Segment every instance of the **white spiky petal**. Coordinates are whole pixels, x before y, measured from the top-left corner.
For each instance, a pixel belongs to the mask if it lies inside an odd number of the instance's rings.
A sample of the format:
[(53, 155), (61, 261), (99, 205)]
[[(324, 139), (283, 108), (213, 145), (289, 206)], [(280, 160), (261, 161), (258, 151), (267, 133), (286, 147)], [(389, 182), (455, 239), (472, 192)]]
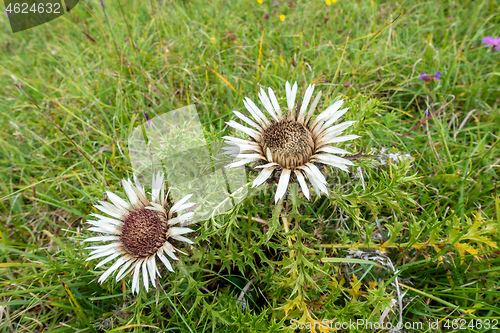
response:
[[(117, 259), (110, 267), (103, 272), (98, 281), (100, 284), (117, 271), (116, 281), (120, 280), (125, 276), (132, 272), (132, 293), (139, 293), (141, 279), (147, 292), (150, 284), (155, 286), (157, 278), (160, 274), (157, 267), (157, 256), (169, 271), (174, 272), (172, 265), (164, 254), (165, 253), (173, 260), (178, 260), (174, 253), (181, 252), (170, 243), (171, 239), (192, 244), (191, 240), (181, 235), (193, 232), (193, 230), (182, 226), (193, 216), (194, 212), (179, 213), (196, 205), (188, 200), (193, 195), (187, 195), (176, 203), (168, 210), (166, 206), (168, 193), (165, 195), (164, 186), (165, 188), (164, 176), (161, 172), (152, 177), (151, 201), (147, 200), (145, 189), (134, 174), (134, 183), (129, 179), (124, 179), (122, 183), (127, 196), (128, 202), (112, 192), (106, 191), (109, 201), (100, 201), (95, 207), (111, 217), (98, 214), (91, 214), (96, 220), (87, 221), (92, 227), (88, 229), (103, 235), (87, 238), (85, 242), (112, 242), (102, 245), (97, 245), (86, 247), (91, 250), (87, 261), (97, 259), (101, 261), (96, 265), (96, 269), (113, 260)], [(159, 213), (167, 219), (168, 231), (165, 236), (165, 242), (154, 254), (141, 257), (131, 255), (122, 245), (121, 231), (128, 214), (145, 209)], [(172, 226), (180, 223), (180, 227)], [(175, 213), (178, 217), (172, 217)]]
[[(359, 135), (343, 135), (341, 134), (356, 121), (347, 121), (334, 125), (348, 110), (347, 108), (341, 109), (344, 100), (337, 100), (314, 118), (313, 116), (321, 96), (320, 91), (313, 100), (314, 85), (310, 85), (305, 92), (299, 109), (295, 104), (297, 95), (297, 83), (292, 84), (285, 82), (286, 107), (283, 113), (273, 90), (269, 87), (268, 92), (261, 88), (258, 94), (259, 99), (263, 106), (263, 110), (258, 108), (251, 99), (245, 97), (243, 104), (250, 114), (251, 118), (238, 111), (234, 111), (235, 115), (244, 122), (244, 126), (232, 120), (226, 124), (251, 137), (247, 140), (228, 136), (223, 137), (227, 145), (224, 149), (225, 153), (237, 159), (226, 167), (241, 167), (247, 164), (256, 162), (260, 165), (255, 167), (262, 170), (252, 183), (253, 187), (261, 185), (276, 172), (280, 172), (275, 198), (276, 202), (285, 196), (289, 183), (294, 180), (298, 182), (305, 197), (310, 199), (310, 192), (306, 182), (308, 180), (317, 194), (324, 193), (328, 195), (327, 181), (317, 165), (322, 164), (331, 166), (346, 171), (353, 163), (349, 160), (333, 154), (351, 154), (345, 150), (331, 145), (338, 143), (356, 139)], [(267, 133), (275, 134), (274, 130), (269, 128), (280, 122), (289, 122), (301, 124), (308, 132), (313, 143), (311, 146), (312, 152), (309, 156), (307, 161), (302, 161), (298, 157), (290, 156), (291, 161), (284, 164), (280, 155), (273, 160), (273, 153), (266, 144), (265, 137)], [(264, 109), (270, 117), (269, 119), (263, 111)]]

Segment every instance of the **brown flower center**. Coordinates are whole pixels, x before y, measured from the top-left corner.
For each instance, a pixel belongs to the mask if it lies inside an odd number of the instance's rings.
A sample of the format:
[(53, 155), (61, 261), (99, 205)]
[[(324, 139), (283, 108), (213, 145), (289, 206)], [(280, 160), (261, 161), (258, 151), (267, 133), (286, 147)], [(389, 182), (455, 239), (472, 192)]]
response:
[(122, 245), (127, 253), (135, 257), (146, 257), (155, 254), (160, 247), (163, 246), (167, 238), (167, 233), (169, 228), (167, 218), (164, 214), (156, 211), (143, 208), (136, 211), (130, 212), (124, 221), (122, 227), (120, 239)]
[(261, 143), (264, 155), (269, 147), (273, 160), (284, 168), (294, 168), (305, 164), (310, 158), (314, 150), (314, 142), (308, 129), (298, 122), (291, 120), (281, 120), (278, 122), (274, 122), (267, 128), (263, 132)]

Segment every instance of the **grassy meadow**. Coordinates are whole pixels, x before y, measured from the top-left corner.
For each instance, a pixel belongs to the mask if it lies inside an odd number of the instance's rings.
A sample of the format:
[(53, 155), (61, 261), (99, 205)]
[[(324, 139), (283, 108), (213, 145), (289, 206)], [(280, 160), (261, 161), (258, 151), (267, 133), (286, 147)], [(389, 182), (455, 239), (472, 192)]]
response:
[[(0, 332), (327, 332), (338, 329), (343, 332), (406, 332), (490, 332), (500, 328), (500, 205), (498, 197), (500, 142), (500, 52), (482, 43), (484, 36), (500, 36), (500, 17), (497, 0), (389, 1), (366, 0), (310, 1), (235, 0), (193, 1), (82, 0), (70, 13), (43, 25), (13, 34), (5, 15), (0, 17)], [(323, 111), (340, 95), (351, 109), (343, 119), (358, 121), (348, 132), (362, 136), (348, 145), (338, 145), (358, 155), (348, 173), (325, 167), (330, 194), (306, 199), (294, 185), (283, 204), (274, 205), (275, 184), (254, 190), (231, 210), (192, 226), (194, 244), (181, 246), (185, 254), (174, 264), (175, 274), (159, 268), (162, 277), (156, 289), (131, 294), (130, 276), (118, 283), (112, 277), (99, 285), (98, 278), (110, 264), (95, 269), (98, 260), (86, 261), (89, 251), (83, 240), (94, 235), (86, 222), (107, 189), (125, 198), (120, 179), (133, 177), (127, 139), (134, 129), (145, 122), (144, 111), (152, 118), (191, 104), (196, 105), (207, 141), (216, 141), (235, 132), (224, 123), (235, 118), (233, 110), (245, 112), (242, 99), (248, 96), (260, 106), (257, 95), (260, 87), (273, 87), (282, 107), (285, 103), (285, 81), (298, 82), (300, 96), (311, 82), (323, 93), (318, 109)], [(422, 71), (431, 75), (441, 72), (439, 80), (420, 80)], [(376, 329), (348, 322), (381, 323)], [(249, 182), (257, 175), (247, 172)]]

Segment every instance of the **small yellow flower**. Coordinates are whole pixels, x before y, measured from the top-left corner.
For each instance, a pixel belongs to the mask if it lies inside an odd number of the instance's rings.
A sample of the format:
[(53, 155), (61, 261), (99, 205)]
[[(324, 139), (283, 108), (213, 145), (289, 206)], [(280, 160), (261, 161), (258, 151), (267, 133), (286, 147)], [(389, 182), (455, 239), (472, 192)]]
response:
[(261, 4), (263, 3), (263, 0), (257, 0), (258, 3)]
[(214, 37), (212, 37), (210, 38), (212, 42), (215, 42), (216, 40), (216, 38)]
[(280, 15), (280, 20), (283, 21), (285, 20), (285, 15)]
[(326, 5), (329, 6), (332, 4), (336, 3), (338, 1), (336, 0), (326, 0)]

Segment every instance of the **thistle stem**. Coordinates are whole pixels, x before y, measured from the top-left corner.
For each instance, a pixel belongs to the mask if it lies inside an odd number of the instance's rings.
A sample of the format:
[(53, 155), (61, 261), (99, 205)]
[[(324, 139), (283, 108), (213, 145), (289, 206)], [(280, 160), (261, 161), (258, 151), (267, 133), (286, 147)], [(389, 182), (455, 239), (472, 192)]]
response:
[[(287, 234), (290, 231), (289, 228), (290, 225), (288, 221), (287, 217), (286, 217), (282, 215), (282, 218), (285, 231)], [(289, 234), (287, 237), (287, 242), (289, 247), (291, 247), (293, 245), (292, 240), (292, 238)]]

